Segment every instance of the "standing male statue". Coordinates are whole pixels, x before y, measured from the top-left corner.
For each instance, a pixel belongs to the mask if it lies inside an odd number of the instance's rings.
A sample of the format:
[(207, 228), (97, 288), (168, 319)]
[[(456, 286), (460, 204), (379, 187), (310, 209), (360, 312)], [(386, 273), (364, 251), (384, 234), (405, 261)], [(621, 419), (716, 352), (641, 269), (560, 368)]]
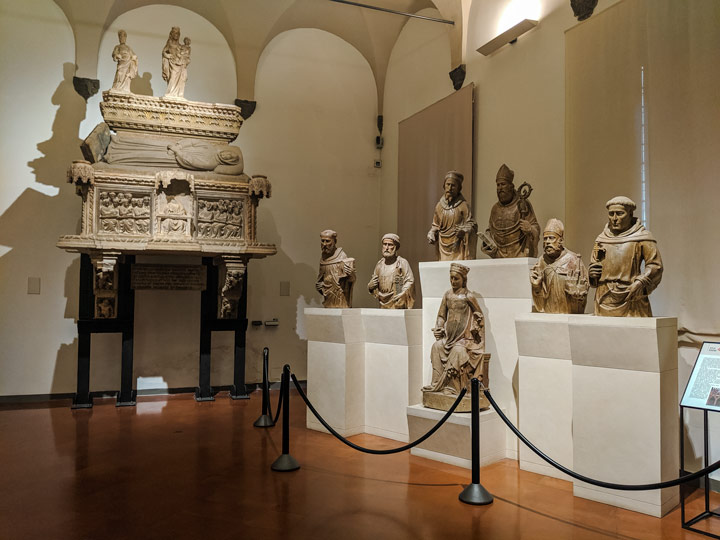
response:
[[(433, 333), (436, 340), (431, 349), (432, 379), (430, 385), (423, 387), (423, 406), (431, 408), (445, 410), (449, 409), (463, 388), (469, 389), (471, 378), (478, 378), (485, 386), (489, 386), (488, 375), (488, 363), (490, 355), (485, 352), (485, 332), (484, 317), (478, 301), (474, 294), (467, 289), (467, 276), (469, 268), (458, 263), (451, 263), (450, 272), (451, 289), (445, 292), (442, 299)], [(470, 396), (464, 398), (456, 411), (461, 412), (470, 411)], [(481, 398), (481, 408), (490, 406), (483, 394)]]
[(126, 44), (127, 34), (123, 29), (118, 32), (119, 44), (114, 47), (112, 54), (112, 58), (117, 64), (116, 72), (111, 90), (112, 92), (125, 93), (130, 93), (130, 86), (133, 78), (137, 77), (138, 69), (138, 59), (133, 50)]
[(588, 272), (580, 256), (564, 247), (564, 225), (560, 220), (553, 218), (548, 221), (543, 233), (543, 246), (544, 254), (533, 267), (530, 274), (534, 311), (542, 313), (564, 313), (579, 314), (584, 313), (589, 285), (588, 278)]
[(323, 297), (323, 306), (327, 308), (352, 308), (352, 290), (356, 278), (355, 271), (355, 260), (348, 257), (341, 247), (336, 247), (337, 233), (332, 230), (326, 230), (321, 233), (321, 257), (318, 278), (316, 282), (316, 288)]
[(399, 236), (390, 232), (382, 237), (382, 252), (383, 258), (376, 265), (368, 287), (369, 292), (379, 301), (381, 308), (390, 309), (412, 309), (414, 302), (414, 276), (408, 261), (397, 254), (400, 244)]
[(444, 194), (435, 207), (432, 225), (427, 236), (429, 243), (434, 245), (437, 241), (439, 261), (450, 260), (466, 260), (475, 258), (477, 225), (472, 216), (469, 205), (461, 193), (464, 176), (456, 171), (450, 171), (445, 175), (444, 184)]
[(513, 182), (515, 173), (503, 163), (496, 176), (496, 185), (498, 200), (492, 208), (489, 220), (489, 227), (485, 232), (481, 249), (491, 257), (498, 258), (536, 257), (538, 240), (540, 236), (540, 228), (531, 204), (527, 199), (532, 189), (527, 183), (522, 184), (519, 190), (515, 189)]
[(595, 315), (622, 317), (651, 317), (652, 313), (649, 301), (649, 295), (660, 283), (663, 270), (662, 262), (656, 241), (652, 235), (633, 215), (636, 205), (630, 198), (618, 196), (605, 203), (608, 210), (608, 223), (601, 234), (596, 238), (589, 266), (589, 280), (591, 285), (597, 288), (595, 299)]

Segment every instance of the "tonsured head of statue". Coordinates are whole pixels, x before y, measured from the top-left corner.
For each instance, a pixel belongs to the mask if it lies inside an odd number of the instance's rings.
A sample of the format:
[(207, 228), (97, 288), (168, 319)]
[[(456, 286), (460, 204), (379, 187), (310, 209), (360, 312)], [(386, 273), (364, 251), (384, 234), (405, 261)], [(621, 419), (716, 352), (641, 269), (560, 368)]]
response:
[(630, 229), (635, 222), (635, 219), (633, 215), (636, 205), (631, 199), (623, 196), (618, 196), (610, 200), (605, 204), (608, 211), (608, 224), (610, 231), (616, 234), (620, 234)]
[(449, 203), (455, 200), (460, 194), (462, 190), (462, 185), (464, 178), (462, 174), (456, 171), (451, 171), (446, 174), (443, 185), (444, 189), (444, 194), (445, 200)]
[(504, 164), (503, 164), (498, 171), (496, 178), (496, 187), (498, 199), (501, 204), (507, 204), (511, 202), (515, 195), (515, 187), (513, 183), (515, 173)]
[(337, 233), (334, 231), (329, 229), (324, 231), (320, 233), (321, 239), (321, 251), (324, 256), (328, 256), (334, 254), (336, 249)]
[(561, 255), (564, 248), (564, 226), (560, 220), (552, 218), (547, 223), (543, 233), (543, 249), (545, 254), (549, 259), (554, 260)]

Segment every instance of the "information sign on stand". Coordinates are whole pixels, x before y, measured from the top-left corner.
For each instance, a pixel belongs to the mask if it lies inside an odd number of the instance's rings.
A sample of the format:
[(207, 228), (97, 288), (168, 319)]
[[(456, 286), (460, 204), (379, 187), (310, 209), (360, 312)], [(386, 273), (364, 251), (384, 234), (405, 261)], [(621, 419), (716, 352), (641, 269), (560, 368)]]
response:
[[(681, 429), (684, 430), (684, 408), (703, 410), (704, 452), (704, 467), (709, 467), (708, 411), (720, 412), (720, 343), (710, 342), (704, 342), (695, 362), (680, 403)], [(685, 501), (688, 493), (683, 485), (680, 491), (682, 528), (720, 540), (720, 535), (692, 527), (697, 523), (709, 517), (720, 517), (720, 513), (710, 510), (710, 502), (709, 498), (710, 488), (709, 475), (704, 475), (704, 510), (691, 519), (686, 520), (685, 507)], [(684, 433), (680, 435), (680, 459), (681, 471), (684, 472)]]

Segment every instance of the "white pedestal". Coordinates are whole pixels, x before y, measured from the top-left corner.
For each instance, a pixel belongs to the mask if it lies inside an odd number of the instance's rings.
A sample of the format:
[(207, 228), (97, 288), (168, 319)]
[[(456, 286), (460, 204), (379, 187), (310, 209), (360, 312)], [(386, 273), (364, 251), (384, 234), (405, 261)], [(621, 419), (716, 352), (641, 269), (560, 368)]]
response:
[[(308, 398), (327, 422), (344, 437), (360, 433), (369, 433), (405, 442), (409, 440), (406, 413), (407, 406), (421, 401), (422, 372), (423, 366), (421, 332), (422, 315), (420, 310), (342, 309), (305, 308), (305, 324), (308, 340)], [(321, 431), (326, 431), (308, 410), (306, 427)]]
[[(633, 484), (652, 483), (677, 477), (679, 464), (678, 449), (677, 325), (676, 318), (619, 318), (570, 315), (569, 320), (569, 334), (573, 368), (573, 463), (575, 472), (610, 482)], [(574, 495), (659, 517), (663, 516), (679, 503), (678, 489), (633, 492), (609, 490), (574, 481)]]
[[(568, 320), (568, 314), (557, 314), (528, 313), (516, 316), (515, 322), (517, 334), (519, 358), (518, 362), (519, 430), (541, 450), (564, 466), (573, 469), (573, 430), (572, 367)], [(566, 480), (572, 479), (549, 465), (523, 444), (519, 445), (519, 464), (521, 469)]]
[[(529, 278), (530, 270), (537, 260), (533, 258), (516, 258), (457, 261), (470, 268), (468, 276), (468, 289), (475, 293), (485, 316), (486, 328), (486, 350), (491, 354), (489, 382), (493, 396), (513, 422), (517, 422), (517, 406), (513, 384), (518, 358), (518, 351), (515, 330), (515, 316), (532, 311), (532, 299)], [(435, 340), (431, 330), (434, 326), (443, 294), (450, 288), (449, 275), (450, 261), (418, 263), (423, 294), (423, 313), (422, 330), (423, 334), (424, 384), (429, 384), (431, 377), (430, 350)], [(517, 459), (517, 439), (507, 430), (505, 457)]]
[[(453, 413), (446, 423), (434, 434), (428, 439), (411, 450), (411, 454), (470, 469), (472, 465), (471, 458), (471, 413)], [(495, 411), (491, 410), (485, 410), (480, 413), (480, 465), (484, 466), (505, 458), (506, 428)], [(410, 431), (410, 440), (416, 440), (436, 425), (446, 412), (423, 407), (419, 405), (407, 407), (407, 420)]]

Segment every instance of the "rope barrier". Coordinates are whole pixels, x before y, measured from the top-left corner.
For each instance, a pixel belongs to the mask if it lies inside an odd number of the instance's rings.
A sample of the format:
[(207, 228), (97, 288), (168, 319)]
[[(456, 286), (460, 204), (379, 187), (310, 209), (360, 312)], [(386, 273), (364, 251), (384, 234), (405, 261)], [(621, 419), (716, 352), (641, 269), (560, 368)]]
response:
[(292, 380), (301, 397), (306, 405), (317, 419), (329, 432), (346, 445), (354, 449), (365, 453), (377, 455), (385, 455), (397, 453), (410, 449), (423, 442), (431, 436), (444, 424), (459, 405), (466, 393), (467, 389), (462, 390), (451, 407), (439, 422), (425, 434), (415, 441), (401, 447), (385, 450), (369, 449), (358, 445), (348, 440), (332, 428), (322, 417), (316, 410), (310, 402), (302, 389), (295, 375), (291, 374)]
[(552, 466), (571, 477), (586, 483), (600, 487), (625, 491), (639, 491), (661, 489), (678, 486), (683, 483), (694, 481), (715, 471), (720, 469), (720, 460), (709, 466), (694, 473), (669, 481), (646, 484), (621, 484), (602, 481), (587, 477), (573, 471), (557, 462), (545, 454), (529, 441), (505, 415), (495, 401), (487, 388), (483, 387), (483, 391), (491, 404), (502, 420), (515, 435), (531, 450), (541, 458)]

